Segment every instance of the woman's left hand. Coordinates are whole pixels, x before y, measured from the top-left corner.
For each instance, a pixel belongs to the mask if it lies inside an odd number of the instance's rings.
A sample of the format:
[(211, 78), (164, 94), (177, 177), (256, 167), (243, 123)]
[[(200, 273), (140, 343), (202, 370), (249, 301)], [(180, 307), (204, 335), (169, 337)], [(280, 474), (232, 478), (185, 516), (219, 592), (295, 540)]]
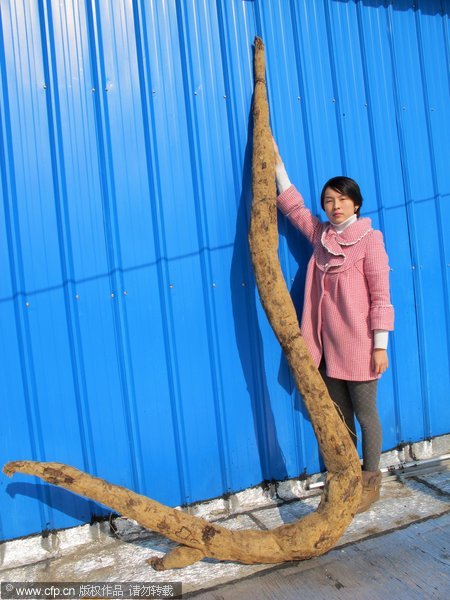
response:
[(382, 374), (387, 370), (389, 364), (388, 359), (387, 351), (383, 349), (374, 349), (372, 355), (372, 368), (378, 376)]
[(275, 159), (275, 164), (278, 165), (282, 165), (283, 163), (282, 159), (280, 155), (278, 146), (273, 136), (272, 135), (272, 140), (274, 149)]

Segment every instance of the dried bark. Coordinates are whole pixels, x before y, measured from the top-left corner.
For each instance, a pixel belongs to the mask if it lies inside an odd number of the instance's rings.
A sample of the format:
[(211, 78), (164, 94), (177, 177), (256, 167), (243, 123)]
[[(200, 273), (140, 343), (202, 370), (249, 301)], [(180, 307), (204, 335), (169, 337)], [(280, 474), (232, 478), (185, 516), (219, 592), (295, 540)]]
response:
[(178, 568), (193, 563), (205, 556), (221, 560), (235, 561), (247, 564), (272, 563), (311, 558), (327, 551), (335, 544), (355, 514), (361, 496), (361, 471), (355, 448), (328, 394), (325, 386), (306, 348), (300, 332), (295, 311), (280, 268), (277, 251), (278, 241), (274, 168), (274, 154), (270, 129), (265, 80), (264, 46), (259, 37), (255, 41), (255, 72), (253, 158), (253, 201), (250, 234), (251, 254), (260, 297), (270, 322), (290, 364), (297, 386), (305, 401), (328, 472), (325, 488), (317, 511), (292, 524), (280, 526), (270, 531), (246, 530), (234, 531), (161, 504), (151, 499), (63, 464), (28, 461), (7, 462), (3, 470), (8, 475), (18, 472), (37, 476), (49, 482), (101, 503), (180, 544), (163, 558), (153, 558), (148, 561), (156, 569)]

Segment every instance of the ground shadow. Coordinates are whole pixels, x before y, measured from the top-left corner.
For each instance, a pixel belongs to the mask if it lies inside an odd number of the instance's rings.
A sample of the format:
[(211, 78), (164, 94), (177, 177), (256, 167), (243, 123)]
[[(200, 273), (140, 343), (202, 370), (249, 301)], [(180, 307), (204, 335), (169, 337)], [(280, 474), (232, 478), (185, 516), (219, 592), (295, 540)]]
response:
[(48, 484), (42, 483), (15, 482), (7, 485), (5, 490), (9, 496), (13, 497), (17, 495), (29, 497), (47, 505), (52, 509), (56, 510), (84, 523), (91, 521), (93, 513), (98, 518), (104, 518), (108, 516), (113, 512), (111, 509), (57, 486), (53, 486), (49, 487)]
[[(291, 282), (287, 282), (287, 287), (291, 283), (290, 290), (290, 294), (297, 316), (298, 321), (300, 326), (303, 308), (305, 283), (307, 265), (312, 253), (312, 246), (304, 236), (290, 224), (288, 220), (278, 211), (278, 224), (280, 239), (286, 239), (289, 254), (294, 258), (296, 265), (296, 274)], [(290, 370), (285, 355), (281, 351), (278, 380), (280, 384), (290, 394), (294, 392), (295, 388), (295, 383), (290, 373)], [(298, 397), (295, 402), (295, 409), (303, 411), (302, 407), (303, 403), (297, 393)], [(308, 416), (305, 410), (305, 416)]]

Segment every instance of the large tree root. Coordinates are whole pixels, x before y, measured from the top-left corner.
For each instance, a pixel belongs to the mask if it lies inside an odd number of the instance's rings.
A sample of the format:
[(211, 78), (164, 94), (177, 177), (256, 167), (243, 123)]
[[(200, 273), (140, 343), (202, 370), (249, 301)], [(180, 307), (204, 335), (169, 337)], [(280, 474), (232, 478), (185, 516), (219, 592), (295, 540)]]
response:
[(253, 198), (249, 238), (252, 261), (261, 302), (288, 361), (298, 389), (302, 395), (312, 423), (328, 473), (327, 481), (320, 506), (316, 514), (318, 521), (315, 528), (307, 532), (311, 547), (315, 547), (318, 540), (327, 539), (328, 548), (333, 546), (350, 522), (359, 504), (361, 493), (361, 471), (357, 453), (347, 431), (330, 398), (326, 387), (307, 349), (300, 331), (296, 312), (284, 280), (278, 257), (278, 240), (274, 149), (269, 121), (269, 113), (265, 77), (264, 45), (261, 39), (256, 38), (254, 65), (255, 84), (253, 114), (254, 121), (252, 179)]
[[(290, 560), (303, 559), (320, 554), (330, 548), (330, 540), (335, 538), (335, 518), (328, 506), (337, 500), (336, 491), (345, 485), (344, 494), (350, 503), (355, 491), (356, 480), (337, 474), (328, 481), (326, 493), (317, 511), (292, 524), (284, 525), (269, 531), (247, 530), (234, 531), (161, 504), (151, 499), (120, 486), (114, 485), (70, 466), (59, 463), (24, 461), (6, 463), (3, 470), (9, 476), (16, 472), (37, 476), (45, 481), (62, 487), (110, 507), (117, 512), (136, 521), (145, 528), (158, 532), (181, 545), (173, 550), (162, 559), (151, 559), (151, 564), (159, 569), (186, 566), (205, 556), (217, 559), (235, 561), (248, 564), (259, 563), (277, 563)], [(349, 511), (343, 506), (342, 513), (346, 519), (351, 518)]]
[(310, 558), (321, 554), (333, 547), (355, 514), (361, 496), (361, 471), (356, 450), (327, 392), (325, 385), (312, 361), (301, 336), (295, 311), (280, 268), (278, 257), (278, 240), (274, 170), (274, 155), (270, 130), (265, 81), (264, 46), (258, 37), (255, 41), (255, 66), (253, 176), (253, 201), (250, 234), (250, 245), (256, 279), (262, 303), (277, 337), (286, 355), (298, 388), (304, 398), (328, 472), (327, 479), (321, 501), (317, 511), (292, 524), (281, 526), (269, 531), (249, 530), (232, 531), (205, 520), (168, 507), (146, 497), (63, 464), (20, 461), (7, 463), (3, 471), (8, 475), (18, 472), (37, 476), (50, 483), (60, 486), (105, 505), (151, 530), (159, 532), (180, 545), (162, 558), (153, 558), (149, 561), (155, 569), (175, 568), (189, 565), (205, 557), (251, 564), (256, 563), (273, 563)]

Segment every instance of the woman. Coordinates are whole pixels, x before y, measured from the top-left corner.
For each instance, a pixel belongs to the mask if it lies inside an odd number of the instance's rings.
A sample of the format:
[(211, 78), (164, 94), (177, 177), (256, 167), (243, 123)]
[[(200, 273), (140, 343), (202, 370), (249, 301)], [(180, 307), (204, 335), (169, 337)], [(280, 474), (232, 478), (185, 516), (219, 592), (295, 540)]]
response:
[(353, 437), (356, 446), (355, 414), (361, 426), (363, 459), (363, 494), (358, 513), (367, 510), (372, 503), (379, 499), (381, 479), (379, 468), (382, 436), (380, 420), (376, 405), (378, 379), (388, 367), (387, 347), (389, 330), (393, 330), (394, 312), (390, 300), (388, 259), (384, 246), (382, 233), (372, 228), (370, 219), (358, 217), (363, 200), (359, 187), (355, 181), (346, 177), (334, 177), (324, 185), (321, 195), (321, 206), (329, 220), (324, 224), (309, 211), (299, 193), (289, 180), (275, 142), (276, 176), (279, 195), (277, 201), (279, 209), (310, 241), (314, 249), (307, 271), (301, 330), (308, 348), (322, 375), (330, 394)]

